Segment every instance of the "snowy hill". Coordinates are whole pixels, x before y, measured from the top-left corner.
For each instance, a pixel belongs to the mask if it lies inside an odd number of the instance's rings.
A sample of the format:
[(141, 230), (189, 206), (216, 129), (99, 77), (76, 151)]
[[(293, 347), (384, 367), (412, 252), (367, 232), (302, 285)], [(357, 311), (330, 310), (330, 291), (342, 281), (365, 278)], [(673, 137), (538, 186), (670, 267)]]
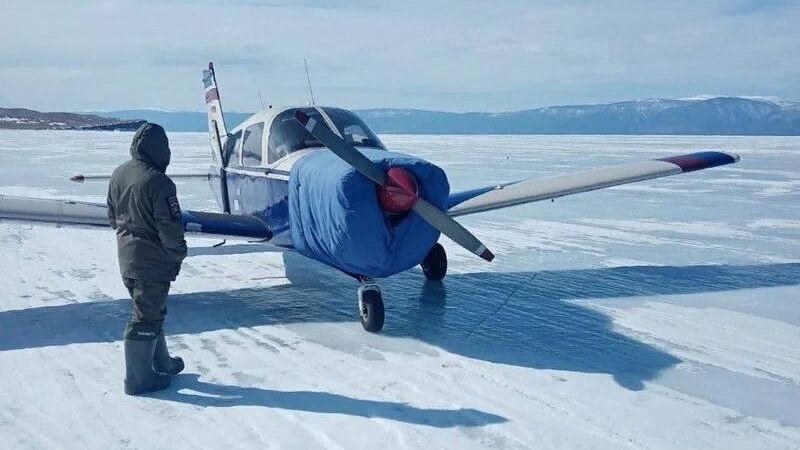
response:
[(645, 134), (708, 135), (800, 135), (800, 111), (795, 103), (774, 103), (769, 101), (734, 97), (718, 97), (702, 100), (683, 100), (649, 99), (594, 105), (556, 106), (505, 113), (449, 113), (429, 111), (379, 109), (359, 111), (361, 117), (380, 132), (387, 133), (476, 134)]
[(59, 112), (43, 112), (21, 108), (0, 108), (0, 129), (29, 129), (40, 130), (44, 129), (59, 130), (79, 129), (84, 130), (136, 130), (142, 123), (141, 118), (132, 118), (132, 120), (121, 120), (115, 117), (104, 117), (96, 115)]

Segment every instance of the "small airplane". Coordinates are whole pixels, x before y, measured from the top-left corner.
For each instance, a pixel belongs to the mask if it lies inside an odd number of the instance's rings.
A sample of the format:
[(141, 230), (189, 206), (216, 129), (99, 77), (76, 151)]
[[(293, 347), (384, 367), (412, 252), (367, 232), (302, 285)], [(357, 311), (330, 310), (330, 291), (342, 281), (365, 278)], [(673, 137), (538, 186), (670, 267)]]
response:
[[(384, 304), (380, 287), (374, 281), (420, 265), (427, 280), (442, 281), (448, 268), (445, 249), (437, 242), (441, 233), (484, 260), (491, 261), (495, 255), (476, 237), (456, 221), (454, 217), (550, 199), (635, 182), (714, 167), (737, 162), (739, 155), (717, 151), (706, 151), (555, 176), (504, 183), (451, 193), (445, 172), (432, 163), (410, 155), (389, 151), (377, 136), (356, 114), (341, 108), (310, 106), (268, 108), (253, 115), (229, 132), (224, 117), (213, 62), (203, 72), (212, 162), (207, 174), (172, 174), (174, 178), (203, 178), (208, 180), (222, 212), (182, 211), (182, 220), (186, 234), (263, 242), (294, 251), (349, 274), (361, 283), (358, 292), (358, 310), (362, 326), (369, 332), (381, 331), (384, 323)], [(0, 219), (51, 223), (59, 226), (108, 227), (106, 205), (76, 201), (0, 196)], [(108, 180), (108, 175), (78, 175), (73, 180)]]

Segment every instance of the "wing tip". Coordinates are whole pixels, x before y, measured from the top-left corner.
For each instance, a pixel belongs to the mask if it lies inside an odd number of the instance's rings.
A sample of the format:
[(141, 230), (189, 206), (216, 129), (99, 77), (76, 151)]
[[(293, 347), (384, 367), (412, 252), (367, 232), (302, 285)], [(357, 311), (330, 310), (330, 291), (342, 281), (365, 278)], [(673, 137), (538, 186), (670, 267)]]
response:
[(668, 162), (678, 166), (684, 172), (689, 172), (706, 169), (738, 162), (740, 158), (738, 154), (718, 151), (702, 151), (689, 154), (680, 155), (658, 159), (658, 161)]
[(489, 262), (494, 261), (492, 260), (496, 257), (495, 256), (489, 249), (484, 249), (479, 256), (483, 259)]

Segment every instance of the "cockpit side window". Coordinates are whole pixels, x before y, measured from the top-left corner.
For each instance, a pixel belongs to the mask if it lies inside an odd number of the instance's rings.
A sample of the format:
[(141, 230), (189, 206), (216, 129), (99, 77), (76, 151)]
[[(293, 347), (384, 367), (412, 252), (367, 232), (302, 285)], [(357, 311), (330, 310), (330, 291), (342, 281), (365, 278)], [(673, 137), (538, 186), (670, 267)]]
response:
[[(270, 164), (292, 152), (308, 148), (323, 147), (325, 146), (315, 139), (300, 123), (295, 120), (294, 115), (298, 109), (294, 108), (282, 112), (277, 115), (270, 126), (268, 144), (268, 160)], [(323, 108), (324, 112), (329, 116), (342, 137), (353, 145), (358, 146), (385, 149), (382, 143), (363, 121), (348, 111), (336, 108)], [(325, 122), (319, 112), (314, 108), (298, 108), (318, 121)]]
[(223, 151), (224, 165), (229, 166), (238, 167), (240, 164), (239, 152), (234, 153), (237, 147), (237, 145), (242, 135), (242, 131), (240, 130), (235, 133), (231, 134), (227, 139), (225, 143)]
[(264, 123), (260, 122), (249, 127), (244, 131), (242, 147), (242, 165), (246, 167), (256, 167), (261, 166), (262, 156), (262, 146)]

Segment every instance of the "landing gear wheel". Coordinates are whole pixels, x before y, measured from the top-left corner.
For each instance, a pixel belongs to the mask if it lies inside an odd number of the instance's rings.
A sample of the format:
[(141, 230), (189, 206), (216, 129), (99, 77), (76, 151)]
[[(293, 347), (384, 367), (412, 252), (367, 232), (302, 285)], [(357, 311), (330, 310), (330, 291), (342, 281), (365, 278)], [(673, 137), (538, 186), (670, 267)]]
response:
[(421, 264), (423, 272), (427, 279), (433, 281), (440, 281), (445, 277), (447, 270), (447, 257), (444, 247), (437, 242), (431, 249)]
[(374, 284), (364, 284), (358, 289), (360, 321), (363, 327), (366, 331), (373, 332), (379, 332), (383, 327), (385, 315), (384, 304), (382, 298), (382, 294), (379, 286)]

